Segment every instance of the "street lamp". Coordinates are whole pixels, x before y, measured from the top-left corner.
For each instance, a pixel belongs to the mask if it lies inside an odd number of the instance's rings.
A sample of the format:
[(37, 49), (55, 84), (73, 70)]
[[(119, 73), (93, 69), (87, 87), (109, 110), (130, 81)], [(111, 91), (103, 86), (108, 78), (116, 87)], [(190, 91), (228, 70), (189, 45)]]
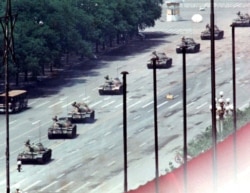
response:
[(127, 93), (126, 86), (127, 88), (126, 77), (128, 73), (129, 72), (124, 71), (120, 73), (123, 75), (123, 135), (124, 151), (124, 193), (126, 193), (128, 191), (127, 174), (127, 104), (126, 99)]
[(183, 152), (184, 170), (184, 193), (188, 192), (187, 191), (187, 119), (186, 96), (186, 52), (187, 46), (185, 41), (183, 40), (181, 48), (183, 59)]
[[(220, 98), (215, 100), (216, 104), (216, 112), (217, 116), (216, 117), (219, 121), (219, 129), (218, 133), (220, 137), (221, 141), (223, 138), (223, 129), (224, 131), (223, 125), (224, 119), (229, 113), (233, 111), (233, 109), (234, 109), (232, 104), (230, 104), (230, 98), (224, 98), (224, 93), (222, 91), (219, 93), (220, 97)], [(210, 104), (210, 110), (212, 110), (212, 106)]]
[(5, 68), (5, 94), (6, 92), (5, 99), (5, 104), (6, 124), (6, 153), (5, 151), (6, 157), (6, 193), (10, 193), (10, 177), (9, 156), (9, 59), (10, 55), (14, 63), (15, 62), (14, 47), (14, 39), (13, 35), (14, 27), (17, 16), (17, 14), (13, 15), (12, 16), (11, 4), (11, 0), (7, 0), (6, 5), (5, 16), (4, 16), (0, 18), (0, 22), (2, 27), (4, 40), (3, 59), (3, 64)]

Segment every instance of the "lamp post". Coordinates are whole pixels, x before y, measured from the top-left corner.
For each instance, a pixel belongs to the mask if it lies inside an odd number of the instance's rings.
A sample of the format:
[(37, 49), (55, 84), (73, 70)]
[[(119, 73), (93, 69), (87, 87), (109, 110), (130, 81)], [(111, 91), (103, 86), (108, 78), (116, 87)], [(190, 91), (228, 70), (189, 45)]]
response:
[(124, 150), (124, 193), (126, 193), (128, 189), (127, 176), (127, 111), (126, 94), (127, 94), (126, 87), (127, 87), (126, 82), (126, 77), (128, 73), (129, 72), (124, 71), (120, 73), (123, 75), (123, 134)]
[(10, 193), (10, 177), (9, 156), (9, 56), (11, 56), (11, 58), (15, 63), (14, 58), (15, 60), (14, 53), (14, 40), (13, 35), (14, 27), (17, 15), (18, 14), (12, 15), (11, 8), (11, 0), (7, 0), (6, 5), (6, 9), (5, 16), (1, 17), (0, 20), (3, 32), (4, 40), (3, 64), (5, 68), (5, 94), (6, 92), (5, 101), (5, 105), (6, 125), (6, 153), (5, 151), (6, 157), (6, 193)]
[(212, 124), (212, 142), (213, 146), (212, 147), (212, 151), (213, 175), (213, 192), (216, 193), (217, 193), (217, 138), (216, 119), (216, 104), (214, 98), (215, 100), (216, 86), (215, 59), (215, 51), (214, 24), (214, 0), (210, 0), (210, 16), (211, 36), (211, 47), (210, 52), (211, 50), (211, 94), (212, 118), (211, 116)]
[(153, 59), (152, 57), (153, 65), (153, 80), (154, 98), (154, 130), (155, 148), (155, 192), (158, 193), (159, 193), (159, 167), (158, 150), (158, 131), (157, 114), (157, 86), (156, 69), (156, 62), (158, 59), (158, 57), (154, 57)]
[(184, 43), (182, 46), (183, 64), (183, 139), (183, 149), (184, 155), (183, 153), (184, 167), (184, 193), (187, 193), (187, 116), (186, 99), (186, 49), (187, 47)]

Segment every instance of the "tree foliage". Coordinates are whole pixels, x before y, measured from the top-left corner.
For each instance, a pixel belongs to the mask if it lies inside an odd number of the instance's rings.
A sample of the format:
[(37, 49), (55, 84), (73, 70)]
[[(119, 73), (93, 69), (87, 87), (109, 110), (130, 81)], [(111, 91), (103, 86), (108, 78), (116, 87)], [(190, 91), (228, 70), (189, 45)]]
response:
[[(112, 46), (113, 42), (119, 43), (120, 38), (130, 36), (138, 33), (138, 29), (143, 29), (147, 27), (151, 27), (155, 25), (155, 20), (159, 18), (161, 14), (161, 0), (71, 0), (14, 0), (12, 3), (12, 13), (17, 13), (18, 15), (14, 30), (14, 43), (16, 60), (15, 65), (11, 69), (11, 74), (16, 75), (23, 73), (27, 79), (29, 73), (34, 77), (43, 74), (46, 67), (60, 66), (60, 58), (66, 54), (76, 54), (85, 57), (89, 57), (100, 50), (99, 45), (105, 46)], [(0, 1), (0, 14), (5, 14), (6, 1)], [(3, 33), (0, 34), (1, 39), (3, 42)]]

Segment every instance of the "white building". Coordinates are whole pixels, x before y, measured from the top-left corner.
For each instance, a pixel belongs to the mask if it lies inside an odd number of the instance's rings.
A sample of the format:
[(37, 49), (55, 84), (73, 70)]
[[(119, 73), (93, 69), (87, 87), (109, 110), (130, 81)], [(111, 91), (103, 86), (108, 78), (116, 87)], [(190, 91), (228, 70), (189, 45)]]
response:
[(180, 3), (183, 3), (183, 0), (167, 0), (166, 2), (165, 0), (166, 7), (167, 5), (166, 12), (166, 21), (177, 21), (181, 20), (180, 11)]

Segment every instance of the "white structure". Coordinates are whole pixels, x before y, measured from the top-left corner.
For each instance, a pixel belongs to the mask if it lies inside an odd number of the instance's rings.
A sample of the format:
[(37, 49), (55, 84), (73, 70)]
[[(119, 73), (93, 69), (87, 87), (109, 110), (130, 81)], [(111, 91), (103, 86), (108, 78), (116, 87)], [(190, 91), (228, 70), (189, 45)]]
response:
[(166, 14), (166, 21), (179, 21), (181, 19), (180, 12), (180, 3), (183, 3), (183, 0), (169, 0), (165, 1), (165, 3), (167, 5)]

